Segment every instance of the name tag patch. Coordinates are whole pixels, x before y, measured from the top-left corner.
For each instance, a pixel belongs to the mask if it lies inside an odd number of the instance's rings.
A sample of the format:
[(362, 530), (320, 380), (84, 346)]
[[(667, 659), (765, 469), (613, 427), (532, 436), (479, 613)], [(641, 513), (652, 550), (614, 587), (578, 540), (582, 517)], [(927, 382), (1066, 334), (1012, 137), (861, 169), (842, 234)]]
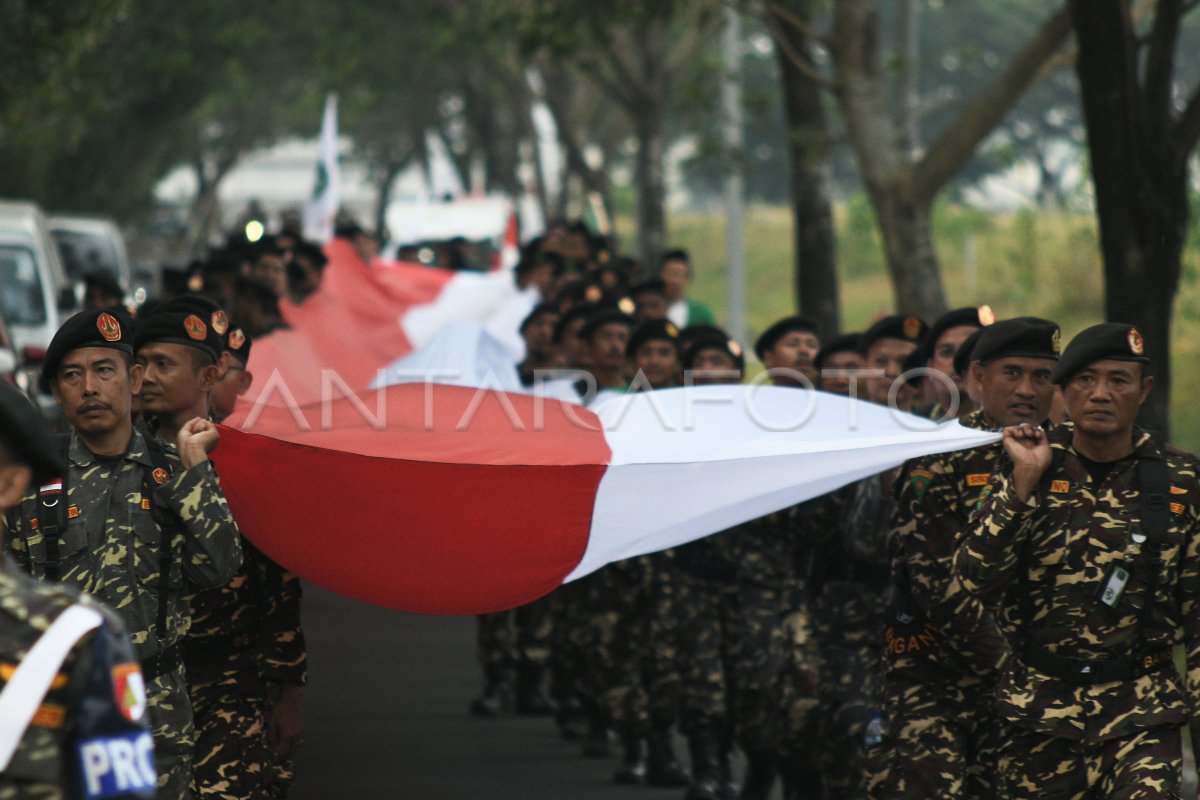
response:
[(976, 473), (972, 474), (968, 474), (966, 480), (968, 487), (977, 487), (986, 485), (990, 477), (988, 473)]
[(1053, 493), (1065, 493), (1069, 491), (1069, 481), (1065, 480), (1055, 480), (1051, 483), (1049, 491)]
[(153, 758), (153, 742), (149, 731), (138, 731), (123, 735), (88, 739), (77, 746), (85, 800), (102, 800), (125, 794), (142, 792), (153, 793), (156, 785), (156, 776)]
[(1177, 514), (1181, 515), (1185, 513), (1185, 508), (1184, 504), (1174, 502), (1170, 504), (1170, 508), (1171, 512)]

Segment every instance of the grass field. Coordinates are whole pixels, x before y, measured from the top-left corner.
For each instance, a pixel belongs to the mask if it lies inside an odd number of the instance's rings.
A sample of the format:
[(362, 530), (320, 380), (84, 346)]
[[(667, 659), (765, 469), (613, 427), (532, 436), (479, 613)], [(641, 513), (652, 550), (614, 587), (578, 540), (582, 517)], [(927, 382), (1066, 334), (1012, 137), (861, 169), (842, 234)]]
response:
[[(1084, 327), (1102, 321), (1102, 270), (1094, 219), (1090, 215), (1030, 210), (1007, 214), (991, 214), (960, 206), (940, 206), (935, 218), (936, 244), (950, 307), (987, 303), (1002, 317), (1026, 314), (1055, 319), (1064, 329), (1064, 342)], [(751, 341), (770, 322), (793, 311), (791, 215), (788, 208), (755, 206), (748, 211), (746, 231), (747, 322)], [(860, 197), (838, 208), (837, 219), (843, 328), (857, 331), (894, 307), (891, 290), (869, 206)], [(1191, 451), (1200, 450), (1200, 415), (1191, 414), (1190, 398), (1200, 393), (1200, 282), (1200, 243), (1195, 236), (1187, 251), (1176, 305), (1173, 340), (1172, 441)], [(722, 320), (725, 315), (724, 218), (720, 213), (686, 212), (670, 216), (669, 243), (691, 251), (696, 277), (692, 295), (712, 306)], [(623, 220), (622, 233), (634, 231), (632, 222)]]

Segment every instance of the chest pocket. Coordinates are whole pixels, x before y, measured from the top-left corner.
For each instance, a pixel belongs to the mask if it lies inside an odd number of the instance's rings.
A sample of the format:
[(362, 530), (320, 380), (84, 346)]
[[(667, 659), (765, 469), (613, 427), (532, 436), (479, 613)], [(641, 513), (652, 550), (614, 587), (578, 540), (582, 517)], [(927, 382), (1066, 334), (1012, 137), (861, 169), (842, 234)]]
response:
[(177, 545), (178, 530), (170, 524), (170, 517), (156, 508), (157, 498), (145, 490), (141, 495), (130, 497), (129, 517), (134, 536), (129, 537), (133, 572), (142, 587), (156, 591), (181, 589), (183, 585), (182, 571)]

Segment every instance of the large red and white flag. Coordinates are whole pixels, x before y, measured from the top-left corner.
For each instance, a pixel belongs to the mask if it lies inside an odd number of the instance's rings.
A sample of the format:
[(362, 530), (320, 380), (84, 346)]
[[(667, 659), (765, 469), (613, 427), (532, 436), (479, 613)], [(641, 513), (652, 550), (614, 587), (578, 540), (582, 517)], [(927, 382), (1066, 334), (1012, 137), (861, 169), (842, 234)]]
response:
[(366, 602), (409, 611), (446, 614), (482, 613), (521, 605), (611, 561), (678, 545), (819, 495), (921, 455), (988, 443), (997, 437), (952, 423), (936, 427), (884, 408), (823, 393), (766, 386), (694, 387), (620, 397), (594, 412), (580, 406), (532, 396), (436, 384), (411, 383), (290, 408), (272, 403), (274, 396), (240, 408), (214, 454), (231, 506), (246, 535), (269, 556), (313, 583)]
[[(617, 397), (589, 408), (516, 392), (515, 373), (498, 368), (505, 346), (483, 328), (483, 319), (512, 302), (528, 302), (494, 275), (468, 276), (407, 263), (369, 268), (358, 261), (347, 243), (334, 240), (321, 290), (303, 304), (283, 309), (291, 327), (254, 343), (249, 367), (255, 376), (253, 392), (228, 421), (214, 457), (233, 511), (246, 535), (269, 556), (309, 581), (365, 602), (410, 611), (447, 614), (481, 613), (518, 606), (615, 560), (676, 546), (811, 498), (922, 455), (984, 444), (998, 437), (951, 423), (939, 426), (886, 408), (813, 391), (760, 386), (693, 387)], [(386, 367), (410, 352), (398, 365), (429, 369), (429, 380), (394, 385)], [(444, 366), (478, 377), (484, 387), (438, 385)], [(413, 332), (432, 341), (414, 354)], [(475, 319), (475, 325), (444, 327), (452, 319)]]

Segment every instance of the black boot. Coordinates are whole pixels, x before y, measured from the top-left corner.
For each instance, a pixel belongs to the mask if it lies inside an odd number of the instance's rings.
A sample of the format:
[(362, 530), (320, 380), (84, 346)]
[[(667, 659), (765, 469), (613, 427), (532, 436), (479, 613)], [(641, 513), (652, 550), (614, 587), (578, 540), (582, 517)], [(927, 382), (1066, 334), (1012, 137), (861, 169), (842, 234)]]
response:
[[(722, 791), (724, 780), (720, 756), (721, 746), (721, 738), (718, 732), (712, 729), (705, 728), (697, 731), (689, 738), (688, 743), (691, 761), (692, 779), (684, 800), (724, 800)], [(726, 756), (724, 768), (728, 769), (728, 760)]]
[(784, 800), (823, 800), (825, 794), (822, 775), (819, 770), (810, 768), (793, 769), (788, 767), (785, 762), (781, 771), (784, 793)]
[(516, 700), (516, 710), (518, 714), (529, 716), (552, 716), (557, 709), (556, 705), (545, 692), (544, 683), (545, 667), (542, 665), (523, 662), (518, 665)]
[(778, 772), (778, 758), (775, 752), (769, 751), (748, 751), (747, 756), (747, 768), (739, 800), (767, 800), (775, 782)]
[(490, 718), (494, 718), (513, 712), (513, 677), (511, 669), (501, 665), (488, 665), (484, 670), (485, 682), (483, 693), (470, 704), (469, 710), (472, 715)]
[(555, 715), (561, 737), (567, 741), (581, 741), (586, 738), (588, 731), (587, 715), (577, 697), (572, 696), (563, 699), (558, 705)]
[(644, 756), (643, 740), (636, 736), (622, 736), (623, 755), (621, 766), (614, 774), (613, 781), (619, 784), (630, 785), (640, 784), (646, 778), (647, 768)]
[(690, 779), (688, 772), (679, 764), (673, 748), (670, 727), (655, 727), (648, 738), (647, 777), (648, 785), (666, 788), (684, 787), (689, 785)]
[(609, 734), (607, 720), (595, 709), (590, 707), (587, 711), (587, 732), (583, 742), (582, 753), (585, 757), (606, 758), (611, 755), (609, 744)]

